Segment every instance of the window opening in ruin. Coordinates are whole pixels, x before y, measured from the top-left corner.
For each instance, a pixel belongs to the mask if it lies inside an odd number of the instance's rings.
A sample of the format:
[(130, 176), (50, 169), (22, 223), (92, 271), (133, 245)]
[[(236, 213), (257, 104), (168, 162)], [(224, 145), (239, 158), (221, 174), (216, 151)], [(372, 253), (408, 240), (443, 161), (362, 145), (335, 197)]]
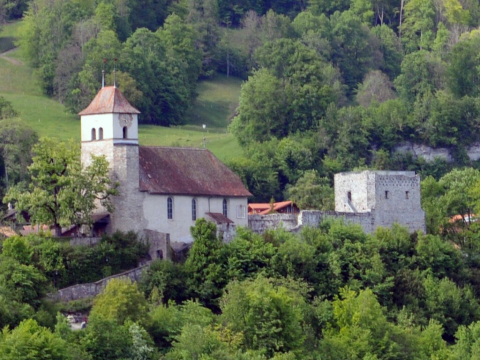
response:
[(96, 132), (95, 128), (92, 128), (91, 133), (91, 138), (92, 142), (94, 140), (96, 140)]
[(225, 199), (223, 199), (223, 211), (222, 211), (224, 216), (227, 217), (228, 217), (227, 202), (227, 200)]
[(389, 195), (388, 191), (385, 191), (385, 199), (388, 199), (388, 195)]
[(103, 129), (101, 126), (99, 129), (99, 140), (103, 140)]
[(196, 200), (194, 199), (192, 199), (192, 220), (195, 221), (197, 217), (196, 208)]
[(127, 127), (125, 127), (127, 126), (123, 127), (123, 139), (127, 139)]
[(351, 202), (352, 198), (350, 190), (347, 195), (348, 197), (348, 201)]
[(172, 198), (169, 197), (167, 200), (167, 215), (168, 219), (173, 219), (173, 202)]
[(406, 191), (405, 194), (406, 199), (409, 199), (409, 191)]

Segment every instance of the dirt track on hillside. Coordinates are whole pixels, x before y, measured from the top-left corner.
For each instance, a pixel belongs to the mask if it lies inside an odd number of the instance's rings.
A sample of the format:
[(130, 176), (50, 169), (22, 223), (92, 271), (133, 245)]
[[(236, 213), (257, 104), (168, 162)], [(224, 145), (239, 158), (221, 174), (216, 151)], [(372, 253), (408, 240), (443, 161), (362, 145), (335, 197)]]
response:
[(14, 48), (9, 50), (2, 53), (0, 53), (0, 58), (4, 59), (15, 65), (21, 66), (23, 63), (22, 61), (12, 58), (8, 57), (7, 55), (14, 52), (19, 48), (16, 47)]

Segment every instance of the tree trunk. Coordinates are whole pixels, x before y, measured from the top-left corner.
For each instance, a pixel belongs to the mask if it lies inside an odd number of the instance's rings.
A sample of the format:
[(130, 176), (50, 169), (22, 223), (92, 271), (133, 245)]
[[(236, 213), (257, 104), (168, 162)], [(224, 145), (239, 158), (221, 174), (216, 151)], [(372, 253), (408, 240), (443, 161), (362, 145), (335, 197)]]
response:
[(401, 0), (400, 16), (399, 23), (399, 37), (401, 40), (402, 30), (402, 19), (404, 3), (404, 0)]
[(60, 225), (59, 224), (55, 224), (54, 227), (54, 231), (55, 237), (60, 237), (62, 233), (62, 229)]

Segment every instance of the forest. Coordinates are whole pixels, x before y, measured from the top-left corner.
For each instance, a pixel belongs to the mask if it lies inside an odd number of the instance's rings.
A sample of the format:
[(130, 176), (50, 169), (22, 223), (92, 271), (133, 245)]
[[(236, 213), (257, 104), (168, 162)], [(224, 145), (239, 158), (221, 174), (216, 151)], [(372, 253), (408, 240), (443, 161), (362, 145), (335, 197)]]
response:
[[(75, 113), (86, 106), (101, 86), (102, 70), (106, 71), (108, 84), (116, 83), (132, 104), (140, 109), (142, 124), (174, 126), (186, 123), (186, 113), (196, 99), (198, 81), (219, 73), (244, 79), (238, 106), (227, 127), (244, 151), (226, 164), (240, 175), (256, 201), (293, 199), (303, 208), (331, 209), (333, 205), (332, 175), (341, 171), (368, 169), (413, 170), (422, 176), (422, 207), (426, 212), (427, 234), (411, 233), (398, 225), (366, 235), (360, 227), (331, 220), (297, 234), (276, 230), (259, 235), (242, 228), (228, 245), (216, 236), (215, 226), (200, 218), (191, 230), (194, 242), (186, 258), (153, 262), (137, 284), (115, 279), (97, 297), (69, 303), (52, 302), (49, 294), (69, 285), (91, 282), (137, 266), (147, 254), (145, 241), (130, 233), (105, 236), (96, 247), (74, 247), (47, 234), (12, 237), (0, 240), (0, 358), (7, 360), (212, 360), (283, 360), (478, 359), (480, 351), (480, 228), (473, 215), (480, 210), (480, 165), (467, 156), (467, 148), (480, 140), (480, 119), (480, 4), (474, 0), (102, 0), (0, 0), (0, 25), (10, 21), (22, 21), (18, 45), (43, 92)], [(0, 169), (2, 198), (7, 187), (27, 188), (32, 181), (29, 171), (35, 146), (45, 141), (17, 117), (19, 110), (0, 97)], [(449, 149), (454, 161), (428, 161), (395, 151), (402, 142)], [(73, 332), (63, 314), (89, 311), (87, 328)]]
[[(101, 86), (102, 68), (107, 72), (107, 84), (112, 84), (115, 68), (117, 84), (131, 102), (142, 111), (140, 121), (145, 124), (172, 126), (186, 123), (187, 110), (195, 100), (197, 81), (221, 73), (244, 79), (237, 110), (230, 120), (229, 130), (242, 146), (243, 152), (227, 164), (243, 178), (256, 201), (282, 200), (289, 197), (289, 189), (299, 182), (330, 186), (334, 172), (366, 168), (399, 170), (408, 169), (439, 178), (456, 166), (479, 166), (469, 160), (465, 149), (478, 141), (480, 108), (478, 84), (480, 36), (477, 29), (480, 23), (480, 4), (471, 0), (380, 0), (304, 1), (144, 0), (51, 0), (1, 0), (0, 7), (3, 19), (10, 20), (23, 17), (21, 35), (18, 44), (45, 93), (63, 103), (74, 113), (87, 105)], [(454, 160), (449, 164), (439, 159), (430, 163), (395, 150), (403, 142), (449, 148)]]
[[(379, 229), (372, 235), (365, 234), (359, 225), (347, 225), (339, 221), (325, 221), (318, 229), (306, 228), (298, 235), (279, 229), (259, 235), (241, 228), (232, 242), (225, 244), (216, 235), (215, 225), (199, 218), (191, 231), (195, 241), (185, 261), (154, 261), (138, 283), (117, 279), (111, 280), (99, 296), (67, 303), (49, 301), (47, 294), (70, 283), (92, 281), (133, 265), (147, 252), (134, 234), (115, 234), (94, 247), (75, 247), (51, 238), (47, 234), (11, 237), (3, 241), (0, 257), (0, 324), (3, 328), (0, 338), (0, 357), (5, 360), (161, 360), (233, 359), (249, 360), (428, 359), (450, 360), (478, 358), (480, 320), (479, 283), (478, 279), (479, 253), (478, 223), (463, 233), (464, 242), (461, 248), (443, 235), (410, 233), (396, 224), (390, 229)], [(64, 314), (89, 311), (87, 329), (72, 331)]]

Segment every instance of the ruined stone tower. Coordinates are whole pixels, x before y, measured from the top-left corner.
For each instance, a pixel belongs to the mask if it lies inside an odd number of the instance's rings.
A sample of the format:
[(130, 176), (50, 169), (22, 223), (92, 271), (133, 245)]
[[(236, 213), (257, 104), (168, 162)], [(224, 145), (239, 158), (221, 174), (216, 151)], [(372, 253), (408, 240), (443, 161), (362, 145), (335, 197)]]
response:
[(361, 171), (335, 174), (335, 211), (341, 213), (371, 213), (373, 222), (373, 228), (382, 227), (389, 227), (396, 222), (407, 227), (412, 231), (420, 230), (425, 231), (425, 213), (421, 207), (420, 176), (411, 171)]
[[(115, 213), (111, 218), (109, 227), (111, 231), (120, 230), (125, 231), (132, 230), (137, 231), (142, 229), (141, 218), (141, 210), (142, 194), (139, 190), (139, 154), (138, 131), (138, 116), (140, 112), (131, 105), (120, 91), (115, 86), (109, 86), (101, 89), (88, 107), (79, 113), (81, 120), (81, 154), (82, 164), (87, 165), (91, 162), (91, 153), (97, 156), (104, 155), (109, 163), (111, 171), (111, 178), (119, 183), (119, 189), (120, 196), (114, 197)], [(105, 211), (98, 207), (97, 212)]]

